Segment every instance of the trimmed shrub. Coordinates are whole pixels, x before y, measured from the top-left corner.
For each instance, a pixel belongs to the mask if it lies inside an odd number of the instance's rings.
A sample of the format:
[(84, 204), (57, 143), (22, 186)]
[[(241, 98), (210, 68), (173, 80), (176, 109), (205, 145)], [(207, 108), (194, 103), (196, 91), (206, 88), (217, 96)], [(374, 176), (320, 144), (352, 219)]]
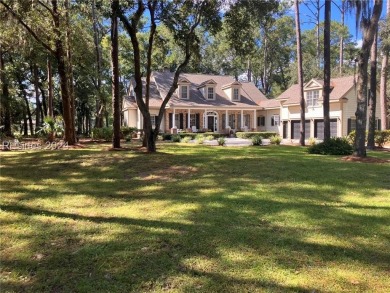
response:
[(263, 139), (267, 139), (272, 137), (273, 136), (277, 135), (277, 133), (273, 132), (236, 132), (236, 137), (244, 139), (250, 139), (254, 136), (258, 135), (262, 137)]
[(224, 137), (219, 137), (217, 140), (219, 146), (224, 146), (226, 142), (226, 138)]
[(172, 142), (180, 142), (181, 140), (181, 136), (176, 134), (172, 135), (171, 138)]
[(214, 140), (214, 136), (212, 135), (207, 135), (205, 138), (205, 140), (212, 141), (210, 140)]
[(181, 141), (181, 142), (188, 143), (192, 140), (192, 137), (190, 136), (186, 136), (182, 138)]
[(278, 135), (273, 135), (275, 136), (271, 136), (270, 139), (270, 143), (273, 144), (280, 145), (280, 144), (282, 140), (282, 138)]
[[(374, 136), (375, 144), (379, 147), (383, 147), (383, 146), (385, 143), (390, 141), (390, 130), (376, 130)], [(354, 130), (348, 134), (346, 138), (348, 139), (349, 143), (353, 145), (355, 141), (356, 135), (356, 131)], [(368, 132), (366, 132), (366, 136), (365, 140), (367, 143), (367, 138)]]
[(346, 138), (332, 137), (334, 138), (332, 138), (328, 140), (308, 147), (307, 151), (311, 154), (333, 155), (351, 155), (353, 152), (353, 148), (352, 146)]
[(316, 142), (316, 138), (310, 137), (308, 140), (308, 145), (310, 146), (315, 145), (317, 141)]
[(262, 137), (259, 135), (254, 135), (254, 137), (253, 135), (251, 139), (252, 141), (252, 145), (257, 146), (263, 145), (262, 144)]
[(205, 136), (202, 134), (197, 134), (195, 138), (196, 143), (199, 144), (203, 144), (205, 139)]
[(375, 143), (376, 143), (379, 148), (380, 146), (380, 148), (384, 146), (384, 144), (390, 141), (390, 130), (383, 130), (381, 131), (375, 131), (375, 135), (374, 137)]
[(96, 140), (98, 140), (111, 141), (113, 136), (113, 130), (114, 129), (105, 127), (103, 128), (93, 128), (92, 133), (92, 138)]
[(162, 136), (162, 140), (167, 141), (167, 140), (171, 140), (172, 138), (172, 134), (168, 133), (163, 133)]

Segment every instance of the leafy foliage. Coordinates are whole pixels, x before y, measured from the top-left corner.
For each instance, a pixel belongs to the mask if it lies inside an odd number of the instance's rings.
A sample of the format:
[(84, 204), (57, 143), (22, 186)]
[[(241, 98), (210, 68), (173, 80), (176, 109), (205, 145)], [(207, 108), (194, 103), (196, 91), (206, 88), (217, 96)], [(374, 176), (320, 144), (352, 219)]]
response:
[(104, 127), (102, 128), (93, 128), (92, 133), (92, 138), (96, 140), (101, 140), (108, 141), (112, 140), (113, 133), (113, 129), (110, 127)]
[(276, 135), (276, 133), (274, 132), (236, 132), (236, 136), (239, 138), (245, 139), (249, 139), (253, 137), (254, 136), (261, 136), (263, 138), (267, 139), (271, 137)]
[(309, 146), (307, 150), (310, 154), (332, 155), (351, 155), (353, 152), (353, 148), (349, 141), (345, 138), (342, 138), (334, 137), (330, 139), (320, 143)]
[(280, 144), (282, 140), (282, 139), (279, 135), (275, 135), (270, 137), (270, 142), (271, 144), (280, 145)]
[(257, 146), (262, 145), (262, 136), (258, 135), (255, 135), (251, 137), (252, 143), (253, 145)]

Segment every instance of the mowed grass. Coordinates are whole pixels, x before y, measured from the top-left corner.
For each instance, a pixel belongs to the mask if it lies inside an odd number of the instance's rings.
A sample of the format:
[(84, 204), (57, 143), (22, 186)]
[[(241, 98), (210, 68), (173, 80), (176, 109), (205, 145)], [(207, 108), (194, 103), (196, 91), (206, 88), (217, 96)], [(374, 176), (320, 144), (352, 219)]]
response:
[[(390, 292), (390, 164), (376, 164), (345, 162), (336, 157), (309, 155), (300, 147), (277, 146), (232, 148), (179, 144), (161, 144), (157, 154), (146, 154), (134, 151), (111, 152), (100, 145), (75, 150), (8, 152), (1, 152), (1, 292)], [(390, 153), (374, 152), (369, 155), (389, 159)]]

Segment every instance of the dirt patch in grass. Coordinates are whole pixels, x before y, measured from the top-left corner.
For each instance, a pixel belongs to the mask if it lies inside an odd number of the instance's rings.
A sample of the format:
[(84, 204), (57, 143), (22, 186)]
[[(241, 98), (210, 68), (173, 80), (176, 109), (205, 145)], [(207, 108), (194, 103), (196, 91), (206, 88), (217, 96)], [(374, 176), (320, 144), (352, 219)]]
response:
[(360, 158), (362, 157), (357, 157), (350, 155), (352, 156), (347, 156), (340, 158), (344, 161), (354, 162), (371, 163), (390, 163), (390, 160), (383, 159), (372, 157), (366, 157)]

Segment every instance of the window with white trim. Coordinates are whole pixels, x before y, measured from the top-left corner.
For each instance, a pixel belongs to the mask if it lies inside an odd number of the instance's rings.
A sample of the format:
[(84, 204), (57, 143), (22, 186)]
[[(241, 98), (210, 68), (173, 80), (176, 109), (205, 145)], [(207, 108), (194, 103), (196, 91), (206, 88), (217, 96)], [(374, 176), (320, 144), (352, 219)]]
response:
[(155, 128), (156, 122), (156, 116), (155, 115), (151, 115), (151, 123), (153, 128)]
[(188, 99), (188, 86), (186, 85), (182, 85), (181, 88), (181, 99)]
[(310, 107), (318, 106), (319, 92), (318, 90), (313, 90), (315, 91), (308, 91), (307, 94), (307, 106)]
[(278, 126), (280, 122), (280, 116), (278, 115), (272, 115), (271, 118), (271, 126)]
[(233, 99), (234, 101), (238, 101), (240, 100), (239, 93), (239, 89), (237, 88), (233, 88)]
[(212, 100), (214, 99), (214, 88), (212, 87), (208, 87), (207, 90), (207, 99)]

